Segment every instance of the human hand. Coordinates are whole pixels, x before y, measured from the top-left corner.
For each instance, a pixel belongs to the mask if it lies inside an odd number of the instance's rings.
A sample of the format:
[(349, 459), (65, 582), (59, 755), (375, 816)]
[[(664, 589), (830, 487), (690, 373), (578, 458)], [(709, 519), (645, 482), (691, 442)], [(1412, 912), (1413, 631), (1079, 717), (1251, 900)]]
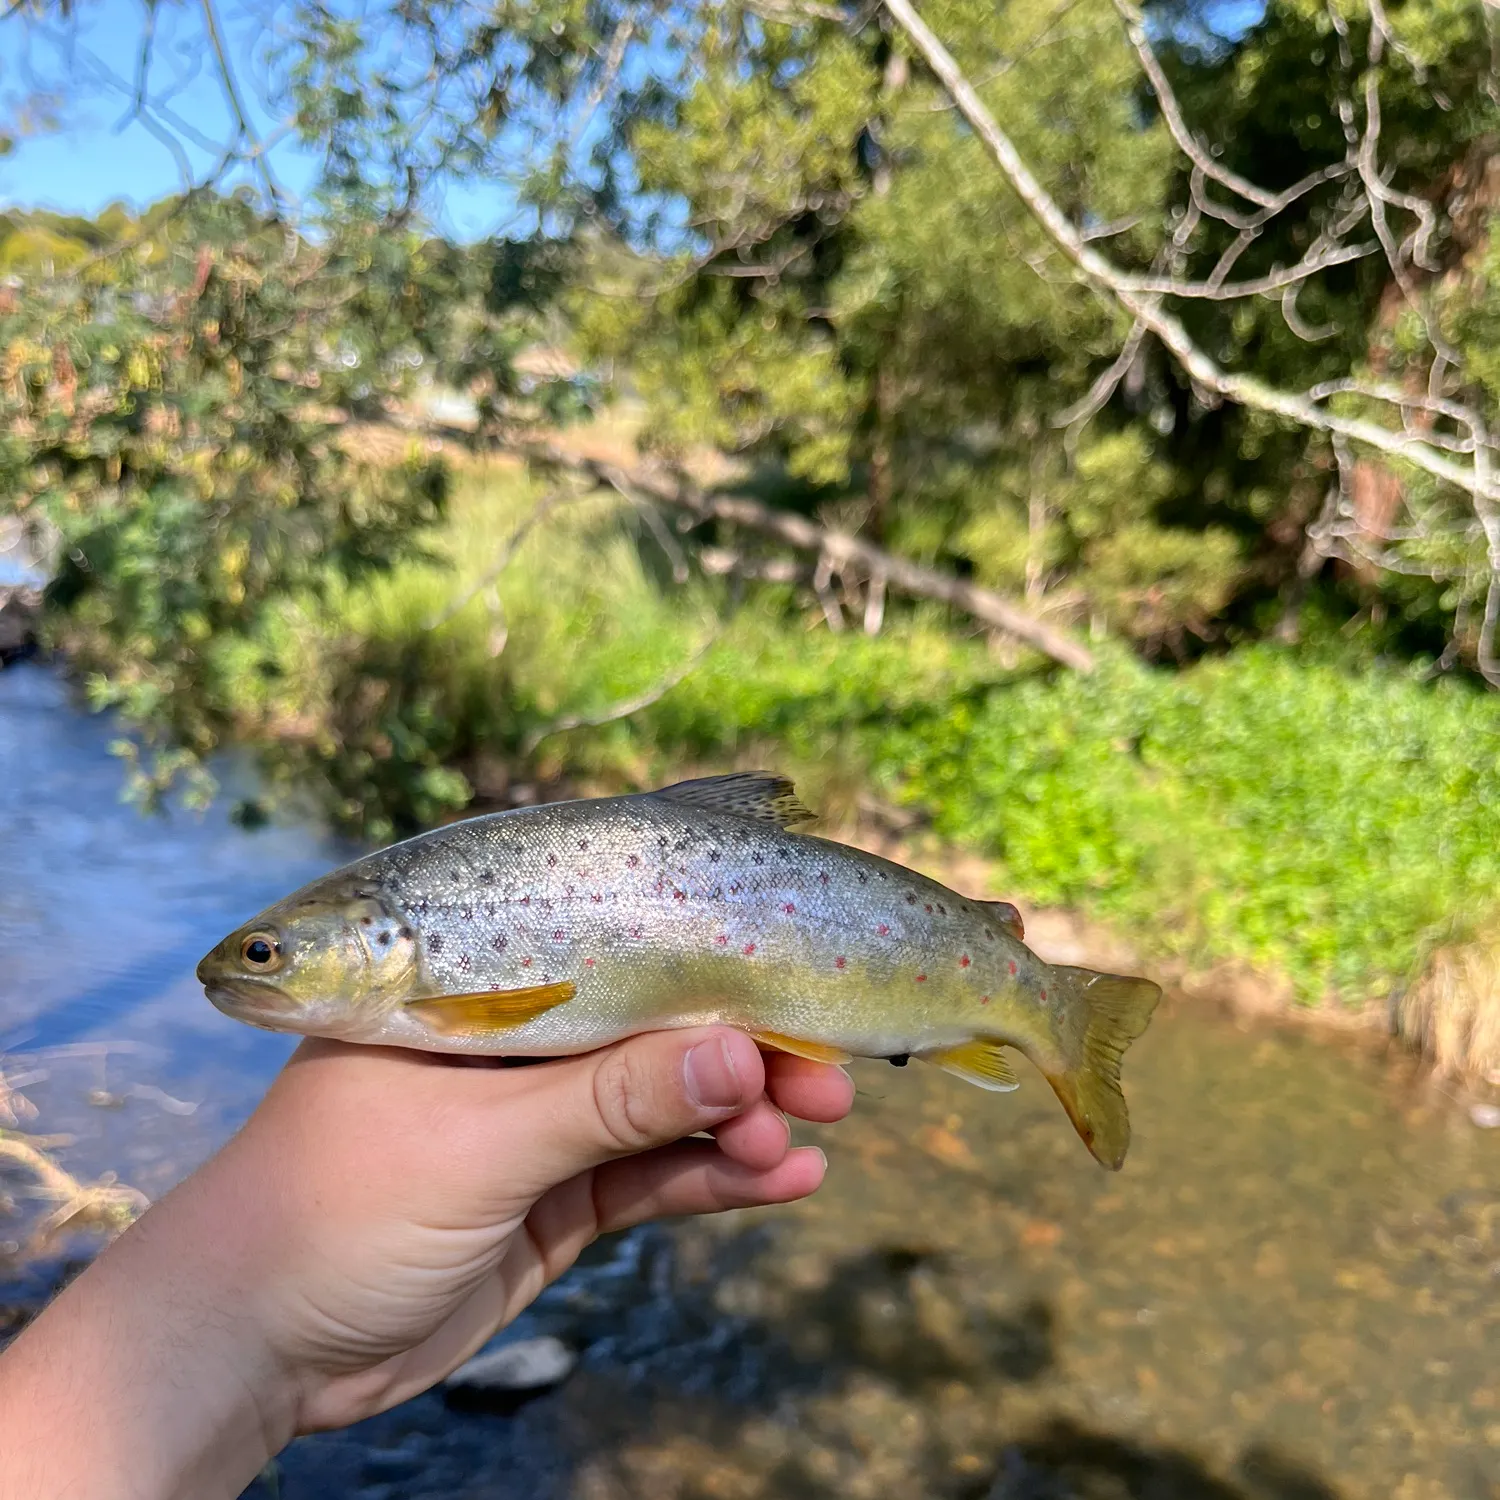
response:
[[(141, 1219), (0, 1360), (0, 1500), (63, 1491), (48, 1463), (75, 1461), (109, 1486), (78, 1481), (78, 1494), (117, 1496), (235, 1495), (296, 1432), (349, 1423), (387, 1408), (440, 1380), (515, 1316), (599, 1234), (654, 1218), (794, 1200), (815, 1190), (825, 1170), (821, 1152), (791, 1149), (783, 1111), (816, 1121), (842, 1118), (852, 1103), (852, 1084), (842, 1071), (780, 1054), (763, 1057), (747, 1036), (724, 1028), (646, 1034), (589, 1055), (526, 1067), (488, 1067), (412, 1052), (318, 1041), (303, 1043), (244, 1129), (220, 1153)], [(15, 1460), (17, 1399), (41, 1421), (70, 1424), (69, 1351), (87, 1362), (87, 1424), (105, 1453), (31, 1454), (40, 1471)], [(686, 1139), (709, 1128), (716, 1140)]]

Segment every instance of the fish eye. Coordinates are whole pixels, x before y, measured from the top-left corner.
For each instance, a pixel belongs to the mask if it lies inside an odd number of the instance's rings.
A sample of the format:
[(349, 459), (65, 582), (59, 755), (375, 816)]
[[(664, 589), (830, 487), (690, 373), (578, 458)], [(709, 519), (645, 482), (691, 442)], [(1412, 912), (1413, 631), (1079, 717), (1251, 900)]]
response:
[(241, 945), (241, 958), (248, 968), (268, 973), (279, 965), (282, 953), (281, 944), (274, 934), (259, 932), (246, 936)]

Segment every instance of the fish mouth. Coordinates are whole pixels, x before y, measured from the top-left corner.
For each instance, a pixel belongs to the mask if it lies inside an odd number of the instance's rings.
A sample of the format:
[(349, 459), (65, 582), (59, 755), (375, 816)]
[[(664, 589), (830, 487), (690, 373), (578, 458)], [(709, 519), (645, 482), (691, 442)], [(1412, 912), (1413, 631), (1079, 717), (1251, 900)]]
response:
[(218, 1010), (234, 1019), (269, 1030), (280, 1031), (288, 1029), (295, 1003), (274, 987), (243, 978), (224, 978), (205, 975), (201, 965), (198, 976), (210, 1001)]

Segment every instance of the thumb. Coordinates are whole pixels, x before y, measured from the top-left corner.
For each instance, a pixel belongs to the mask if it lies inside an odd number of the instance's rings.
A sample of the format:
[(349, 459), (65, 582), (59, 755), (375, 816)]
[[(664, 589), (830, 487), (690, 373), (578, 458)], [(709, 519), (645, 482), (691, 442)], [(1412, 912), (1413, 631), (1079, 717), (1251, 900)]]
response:
[(646, 1033), (590, 1054), (505, 1073), (507, 1083), (517, 1085), (506, 1100), (503, 1149), (516, 1175), (538, 1194), (587, 1170), (615, 1159), (662, 1146), (719, 1124), (747, 1108), (764, 1095), (765, 1075), (762, 1054), (749, 1036), (730, 1027), (713, 1027)]

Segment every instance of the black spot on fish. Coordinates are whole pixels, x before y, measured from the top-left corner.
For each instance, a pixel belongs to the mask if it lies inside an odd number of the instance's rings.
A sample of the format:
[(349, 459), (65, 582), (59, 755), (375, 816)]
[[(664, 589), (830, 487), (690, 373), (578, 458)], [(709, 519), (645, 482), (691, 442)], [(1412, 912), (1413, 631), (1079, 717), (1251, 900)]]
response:
[(508, 946), (508, 937), (504, 934), (496, 934), (491, 940), (491, 947), (498, 953), (503, 953)]
[(391, 940), (391, 934), (387, 931), (381, 931), (377, 936), (376, 940), (379, 945), (384, 946), (388, 946)]
[(937, 911), (939, 915), (946, 915), (946, 908), (941, 903), (937, 903)]
[(713, 849), (708, 852), (708, 858), (710, 862), (717, 862), (721, 857), (721, 851), (717, 849)]
[(471, 957), (466, 951), (460, 955), (458, 962), (458, 966), (461, 972), (468, 973), (472, 968)]
[(578, 842), (579, 851), (586, 850), (588, 847), (588, 839), (583, 839)]
[(908, 1063), (910, 1059), (908, 1053), (901, 1053), (890, 1056), (888, 1060), (894, 1067), (905, 1067)]
[(548, 867), (555, 867), (558, 862), (557, 856), (553, 853), (549, 853), (546, 860)]
[(627, 857), (626, 863), (629, 868), (637, 868), (640, 863), (640, 857), (634, 854), (632, 854)]
[(456, 882), (461, 881), (463, 877), (460, 871), (455, 869), (450, 872), (451, 879)]
[(462, 920), (469, 921), (473, 921), (473, 911), (472, 907), (466, 906), (462, 908), (460, 913)]
[(908, 905), (915, 905), (917, 900), (915, 894), (908, 892), (905, 899)]
[(412, 928), (404, 926), (399, 929), (399, 936), (404, 940), (411, 940), (413, 936)]
[(428, 946), (429, 952), (436, 954), (441, 953), (443, 946), (443, 936), (439, 933), (434, 933), (428, 937)]
[(495, 880), (495, 873), (490, 868), (480, 872), (478, 879), (481, 884), (492, 884)]
[(373, 924), (373, 918), (368, 915), (360, 917), (360, 922), (362, 926), (369, 926)]
[(760, 865), (764, 863), (764, 856), (762, 852), (756, 851), (752, 856), (752, 860), (756, 865)]

